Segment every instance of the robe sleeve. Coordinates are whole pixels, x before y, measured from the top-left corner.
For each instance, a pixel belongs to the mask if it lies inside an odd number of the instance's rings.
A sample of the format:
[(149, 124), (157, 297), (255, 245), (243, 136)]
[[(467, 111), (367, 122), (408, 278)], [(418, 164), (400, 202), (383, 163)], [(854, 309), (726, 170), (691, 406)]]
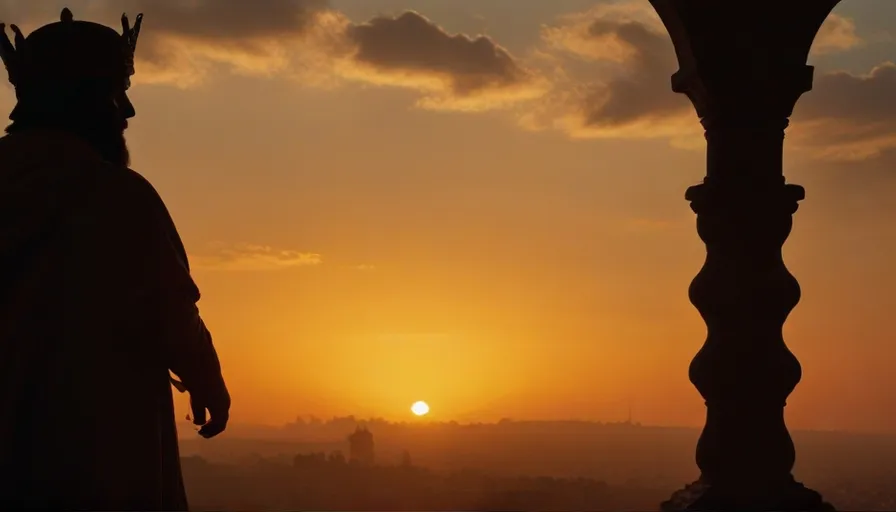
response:
[(150, 349), (158, 354), (169, 369), (179, 377), (189, 392), (208, 396), (226, 392), (219, 360), (211, 336), (200, 315), (197, 305), (201, 293), (191, 277), (186, 252), (173, 221), (162, 200), (150, 183), (132, 170), (124, 180), (121, 208), (125, 214), (119, 223), (119, 246), (124, 250), (120, 260), (125, 266), (123, 292), (148, 339), (154, 342)]

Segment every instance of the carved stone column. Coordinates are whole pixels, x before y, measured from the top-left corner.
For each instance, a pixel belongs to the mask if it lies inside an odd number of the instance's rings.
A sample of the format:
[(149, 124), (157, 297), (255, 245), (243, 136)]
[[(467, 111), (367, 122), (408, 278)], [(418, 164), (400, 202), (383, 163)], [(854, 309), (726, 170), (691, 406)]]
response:
[(672, 77), (672, 90), (689, 96), (704, 127), (707, 144), (707, 172), (703, 183), (689, 188), (686, 197), (697, 216), (697, 231), (707, 248), (706, 262), (691, 284), (689, 297), (706, 322), (707, 340), (690, 365), (689, 378), (707, 402), (707, 421), (697, 446), (696, 459), (702, 477), (661, 505), (664, 511), (693, 510), (720, 511), (833, 511), (820, 495), (796, 482), (791, 473), (795, 459), (794, 447), (783, 418), (786, 400), (801, 378), (801, 367), (782, 339), (782, 326), (800, 298), (800, 287), (783, 262), (782, 247), (792, 228), (792, 217), (804, 195), (803, 187), (785, 183), (782, 166), (784, 132), (798, 98), (812, 87), (813, 67), (805, 65), (816, 32), (839, 0), (650, 0), (671, 35), (681, 69)]

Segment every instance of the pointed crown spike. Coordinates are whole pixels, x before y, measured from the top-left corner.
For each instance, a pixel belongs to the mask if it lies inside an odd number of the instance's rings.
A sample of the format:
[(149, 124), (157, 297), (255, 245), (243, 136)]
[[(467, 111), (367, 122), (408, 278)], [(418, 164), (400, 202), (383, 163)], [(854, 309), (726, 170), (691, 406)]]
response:
[(8, 72), (9, 82), (15, 86), (18, 81), (18, 71), (20, 54), (17, 49), (21, 50), (24, 38), (16, 25), (10, 27), (15, 35), (15, 47), (6, 32), (6, 27), (5, 23), (0, 23), (0, 34), (3, 34), (0, 38), (0, 58)]
[(60, 21), (67, 23), (69, 23), (73, 21), (73, 14), (71, 10), (69, 8), (65, 7), (61, 12), (60, 19)]
[(126, 13), (123, 13), (121, 18), (122, 28), (122, 40), (125, 47), (125, 54), (127, 70), (130, 75), (134, 75), (134, 54), (143, 19), (143, 14), (139, 13), (135, 18), (135, 22), (133, 27), (131, 27)]
[(122, 33), (122, 37), (128, 47), (133, 51), (135, 51), (137, 42), (142, 24), (144, 14), (140, 13), (135, 17), (135, 22), (133, 27), (131, 27), (126, 13), (123, 13), (121, 19), (123, 32)]

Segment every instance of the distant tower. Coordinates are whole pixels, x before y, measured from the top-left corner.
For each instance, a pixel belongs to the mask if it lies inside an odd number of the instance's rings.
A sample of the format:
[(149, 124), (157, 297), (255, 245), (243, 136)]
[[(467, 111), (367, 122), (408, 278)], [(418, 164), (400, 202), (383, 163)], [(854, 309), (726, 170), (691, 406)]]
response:
[(361, 465), (370, 466), (374, 464), (374, 445), (373, 436), (366, 426), (357, 426), (355, 432), (348, 437), (350, 448), (350, 462)]
[(411, 457), (409, 451), (405, 450), (402, 454), (401, 459), (401, 465), (402, 467), (409, 468), (413, 466)]

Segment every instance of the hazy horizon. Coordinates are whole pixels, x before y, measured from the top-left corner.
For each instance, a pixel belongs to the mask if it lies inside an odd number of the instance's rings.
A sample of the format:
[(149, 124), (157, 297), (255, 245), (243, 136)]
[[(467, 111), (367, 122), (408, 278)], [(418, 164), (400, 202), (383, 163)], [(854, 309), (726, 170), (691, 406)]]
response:
[[(297, 426), (313, 426), (330, 427), (340, 425), (349, 420), (358, 426), (367, 426), (375, 432), (375, 426), (381, 423), (393, 427), (411, 428), (444, 427), (498, 426), (508, 424), (541, 424), (548, 426), (555, 424), (582, 424), (598, 427), (612, 427), (629, 426), (633, 428), (687, 430), (699, 434), (703, 427), (692, 425), (646, 424), (634, 418), (630, 421), (626, 418), (615, 420), (603, 421), (571, 418), (567, 419), (548, 419), (503, 417), (496, 420), (470, 420), (466, 421), (450, 420), (435, 420), (418, 417), (408, 419), (390, 420), (379, 417), (362, 417), (353, 415), (328, 417), (319, 417), (313, 415), (298, 415), (294, 420), (281, 423), (271, 423), (233, 422), (222, 438), (250, 440), (266, 440), (265, 435), (290, 433)], [(821, 433), (866, 436), (896, 437), (896, 432), (886, 431), (809, 428), (790, 428), (791, 433)], [(182, 439), (198, 439), (194, 426), (188, 420), (182, 419), (178, 422), (178, 436)], [(335, 433), (334, 439), (341, 439), (356, 427), (352, 426), (344, 432)]]
[[(300, 413), (327, 417), (351, 414), (411, 420), (410, 404), (424, 399), (433, 421), (492, 421), (502, 418), (626, 420), (630, 404), (634, 419), (644, 424), (701, 427), (705, 404), (687, 378), (688, 365), (704, 341), (705, 326), (686, 293), (706, 254), (683, 191), (703, 178), (706, 160), (699, 122), (686, 98), (671, 92), (669, 77), (677, 68), (672, 46), (647, 1), (525, 0), (353, 0), (273, 2), (180, 2), (173, 0), (55, 1), (0, 3), (0, 20), (30, 29), (57, 19), (66, 4), (76, 17), (118, 26), (121, 11), (145, 13), (131, 97), (138, 111), (127, 133), (135, 170), (149, 178), (165, 200), (183, 237), (202, 296), (200, 308), (215, 340), (232, 395), (234, 423), (284, 424)], [(894, 334), (896, 233), (896, 1), (850, 0), (841, 3), (823, 27), (809, 60), (816, 68), (815, 89), (801, 98), (787, 133), (786, 178), (808, 190), (784, 250), (786, 263), (802, 286), (802, 299), (786, 323), (784, 339), (803, 365), (803, 378), (785, 408), (789, 428), (896, 433), (896, 384)], [(10, 110), (15, 98), (9, 86), (0, 87), (0, 110)], [(186, 398), (178, 394), (178, 417), (187, 414)], [(487, 36), (477, 43), (454, 35)], [(639, 26), (638, 38), (620, 27)]]
[[(510, 510), (521, 509), (566, 510), (650, 510), (681, 486), (698, 478), (693, 449), (701, 430), (694, 428), (655, 427), (619, 424), (508, 421), (489, 424), (457, 424), (364, 422), (373, 438), (373, 465), (359, 461), (348, 437), (359, 424), (348, 417), (329, 422), (245, 430), (235, 425), (214, 442), (182, 435), (180, 443), (188, 492), (199, 508), (211, 510), (369, 510)], [(793, 477), (819, 491), (841, 510), (891, 510), (896, 500), (893, 465), (888, 463), (896, 454), (896, 436), (796, 430), (792, 431), (797, 453)], [(514, 505), (494, 495), (498, 481), (511, 481), (524, 500)], [(432, 494), (432, 489), (449, 487), (444, 497)], [(462, 498), (472, 492), (477, 501), (470, 503)], [(370, 479), (385, 479), (381, 484), (369, 486)], [(481, 502), (487, 495), (500, 503)], [(558, 501), (544, 503), (545, 493)], [(421, 474), (432, 478), (421, 482)], [(343, 502), (347, 494), (354, 502)], [(386, 503), (406, 503), (402, 507)]]

